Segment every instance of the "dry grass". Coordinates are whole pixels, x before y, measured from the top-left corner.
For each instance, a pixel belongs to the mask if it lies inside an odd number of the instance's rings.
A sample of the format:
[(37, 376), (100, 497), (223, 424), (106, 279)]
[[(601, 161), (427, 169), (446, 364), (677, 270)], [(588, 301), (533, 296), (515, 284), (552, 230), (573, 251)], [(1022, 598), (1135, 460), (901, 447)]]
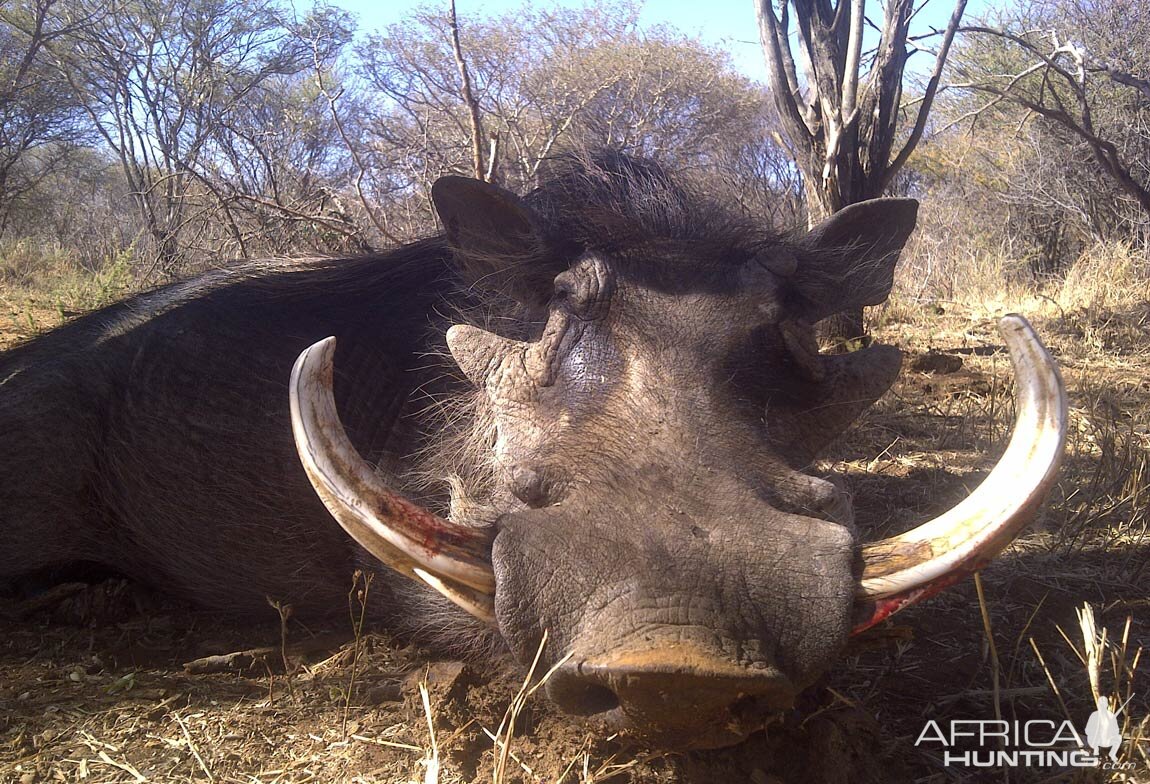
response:
[(1058, 291), (1057, 302), (1063, 309), (1102, 313), (1150, 303), (1150, 274), (1145, 251), (1139, 251), (1125, 244), (1116, 243), (1107, 245), (1097, 244), (1082, 255), (1067, 273)]
[[(904, 528), (923, 513), (948, 505), (977, 481), (988, 461), (978, 455), (1002, 450), (1013, 413), (1009, 395), (1009, 365), (991, 325), (1008, 311), (1026, 313), (1060, 361), (1071, 400), (1071, 429), (1062, 477), (1040, 518), (981, 579), (987, 590), (962, 588), (895, 621), (913, 624), (917, 639), (937, 650), (929, 663), (922, 662), (924, 689), (950, 680), (956, 690), (942, 699), (947, 718), (1069, 719), (1081, 730), (1099, 695), (1122, 707), (1125, 770), (1012, 771), (1009, 781), (1150, 782), (1147, 731), (1150, 702), (1145, 674), (1138, 670), (1140, 652), (1150, 637), (1146, 611), (1150, 606), (1150, 354), (1150, 267), (1144, 257), (1122, 247), (1096, 248), (1083, 256), (1061, 283), (1037, 291), (993, 264), (971, 265), (959, 290), (911, 301), (909, 292), (925, 293), (920, 280), (904, 280), (891, 306), (875, 312), (877, 328), (887, 339), (920, 354), (932, 350), (962, 358), (962, 369), (952, 375), (930, 371), (946, 363), (910, 363), (908, 376), (855, 433), (840, 464), (861, 486), (877, 490), (895, 485), (883, 477), (897, 477), (902, 499), (888, 494), (868, 512), (880, 532)], [(964, 613), (966, 632), (952, 627), (952, 612), (974, 598), (980, 621)], [(1097, 621), (1093, 607), (1121, 630), (1117, 641)], [(939, 781), (961, 778), (931, 757)], [(870, 691), (868, 704), (891, 711), (890, 700)], [(890, 659), (904, 668), (913, 651), (899, 648)], [(970, 630), (983, 628), (977, 660)], [(867, 674), (869, 665), (860, 659), (853, 675)], [(940, 672), (956, 664), (962, 668), (945, 680)], [(1078, 629), (1077, 644), (1062, 629)], [(856, 451), (880, 457), (851, 458)], [(939, 699), (924, 701), (939, 712)]]
[(24, 240), (0, 242), (0, 349), (55, 327), (73, 317), (111, 303), (137, 290), (142, 284), (134, 277), (131, 250), (105, 260), (94, 268), (85, 267), (74, 253), (55, 245)]
[[(1150, 688), (1140, 654), (1150, 637), (1150, 300), (1136, 256), (1112, 265), (1099, 252), (1076, 265), (1065, 283), (1036, 291), (1021, 283), (993, 284), (993, 276), (1013, 273), (989, 257), (957, 279), (946, 298), (917, 279), (903, 280), (891, 306), (875, 310), (877, 338), (907, 350), (906, 370), (898, 385), (829, 456), (828, 466), (849, 476), (861, 525), (876, 536), (908, 526), (951, 505), (979, 481), (1005, 444), (1013, 416), (1009, 363), (994, 329), (995, 317), (1014, 310), (1028, 315), (1060, 361), (1071, 400), (1071, 433), (1062, 477), (1035, 524), (975, 584), (963, 584), (858, 640), (842, 663), (793, 716), (737, 748), (719, 752), (659, 754), (604, 729), (558, 716), (537, 693), (540, 683), (504, 661), (482, 667), (433, 661), (427, 652), (401, 647), (356, 623), (372, 591), (360, 582), (349, 596), (348, 644), (319, 662), (273, 656), (250, 671), (191, 676), (179, 664), (196, 656), (299, 641), (305, 632), (270, 608), (267, 629), (229, 628), (162, 605), (86, 626), (51, 623), (41, 617), (0, 632), (0, 782), (365, 782), (758, 782), (974, 782), (1007, 780), (1004, 773), (944, 768), (938, 752), (913, 743), (928, 719), (1070, 720), (1081, 731), (1099, 695), (1122, 709), (1124, 771), (1021, 769), (1008, 772), (1010, 782), (1150, 782)], [(0, 333), (23, 331), (19, 311)]]

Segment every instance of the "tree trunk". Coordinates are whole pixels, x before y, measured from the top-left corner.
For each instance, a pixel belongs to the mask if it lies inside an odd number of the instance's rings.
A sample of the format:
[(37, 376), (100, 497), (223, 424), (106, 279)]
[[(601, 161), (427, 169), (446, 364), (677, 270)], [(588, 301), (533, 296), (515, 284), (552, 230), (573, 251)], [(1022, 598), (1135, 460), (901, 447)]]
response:
[[(907, 60), (909, 27), (916, 8), (915, 0), (888, 0), (880, 5), (882, 18), (877, 46), (868, 45), (870, 62), (862, 64), (866, 23), (865, 0), (826, 0), (820, 3), (796, 0), (756, 0), (755, 6), (770, 88), (780, 130), (787, 137), (796, 164), (803, 176), (809, 217), (812, 226), (843, 207), (884, 194), (921, 139), (949, 51), (968, 0), (956, 0), (946, 30), (932, 32), (941, 37), (932, 73), (914, 117), (914, 124), (901, 149), (894, 155), (894, 142), (903, 136), (899, 127), (903, 76)], [(821, 323), (818, 335), (836, 351), (847, 351), (867, 342), (861, 309), (832, 316)]]

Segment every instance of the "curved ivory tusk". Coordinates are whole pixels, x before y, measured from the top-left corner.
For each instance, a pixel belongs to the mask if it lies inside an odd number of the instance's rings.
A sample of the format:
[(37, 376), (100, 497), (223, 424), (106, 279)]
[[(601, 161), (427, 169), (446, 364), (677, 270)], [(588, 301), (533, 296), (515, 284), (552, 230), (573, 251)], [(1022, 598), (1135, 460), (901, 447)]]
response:
[(1009, 350), (1016, 377), (1016, 422), (1009, 445), (997, 465), (973, 493), (948, 512), (910, 531), (862, 547), (863, 572), (856, 591), (856, 603), (871, 605), (857, 632), (905, 606), (933, 594), (989, 563), (1032, 518), (1056, 477), (1061, 460), (1067, 427), (1067, 401), (1059, 369), (1024, 317), (1010, 313), (999, 321), (999, 329)]
[(352, 445), (339, 421), (332, 388), (335, 338), (331, 336), (302, 351), (293, 368), (289, 385), (292, 427), (298, 453), (311, 484), (334, 518), (359, 544), (388, 566), (417, 580), (417, 567), (449, 584), (461, 584), (488, 595), (494, 594), (494, 577), (490, 561), (491, 531), (452, 524), (388, 489)]
[(495, 626), (495, 616), (494, 599), (491, 595), (463, 585), (450, 583), (416, 566), (413, 571), (417, 577), (458, 606), (477, 618)]

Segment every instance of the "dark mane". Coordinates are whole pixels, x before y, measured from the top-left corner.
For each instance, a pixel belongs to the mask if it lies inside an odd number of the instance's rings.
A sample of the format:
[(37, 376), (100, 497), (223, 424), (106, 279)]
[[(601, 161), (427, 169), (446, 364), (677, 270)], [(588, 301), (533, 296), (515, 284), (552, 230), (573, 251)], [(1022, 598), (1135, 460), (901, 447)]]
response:
[(690, 182), (674, 177), (659, 163), (609, 149), (591, 153), (568, 154), (551, 159), (539, 187), (525, 196), (524, 201), (544, 219), (551, 243), (550, 251), (568, 262), (583, 252), (596, 251), (609, 254), (650, 283), (670, 275), (678, 279), (679, 285), (707, 280), (723, 267), (742, 263), (765, 247), (782, 244), (780, 234), (712, 201)]

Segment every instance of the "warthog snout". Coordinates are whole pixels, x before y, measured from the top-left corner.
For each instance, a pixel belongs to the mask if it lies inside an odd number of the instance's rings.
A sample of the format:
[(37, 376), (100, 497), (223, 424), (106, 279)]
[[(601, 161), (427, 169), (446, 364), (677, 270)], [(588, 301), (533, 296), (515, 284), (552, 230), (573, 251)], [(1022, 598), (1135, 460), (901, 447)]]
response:
[(636, 731), (652, 741), (674, 748), (702, 748), (726, 745), (760, 728), (778, 712), (791, 708), (799, 689), (779, 670), (757, 661), (753, 666), (733, 665), (716, 652), (691, 643), (676, 643), (649, 650), (615, 653), (601, 659), (565, 662), (547, 680), (547, 694), (561, 709), (576, 715), (600, 716), (617, 727)]

